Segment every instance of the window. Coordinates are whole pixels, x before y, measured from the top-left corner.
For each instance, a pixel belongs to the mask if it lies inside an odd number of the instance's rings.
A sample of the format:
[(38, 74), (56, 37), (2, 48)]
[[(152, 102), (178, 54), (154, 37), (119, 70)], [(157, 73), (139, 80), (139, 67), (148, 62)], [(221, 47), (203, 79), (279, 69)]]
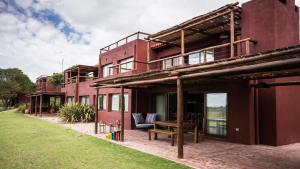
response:
[(206, 96), (206, 104), (207, 118), (206, 116), (207, 124), (207, 133), (209, 134), (221, 136), (226, 136), (227, 134), (227, 94), (225, 93), (208, 93)]
[(81, 105), (89, 105), (89, 96), (82, 96), (81, 95), (80, 100)]
[(188, 60), (188, 64), (192, 65), (195, 64), (205, 63), (205, 55), (206, 57), (206, 62), (209, 62), (214, 61), (214, 51), (212, 50), (206, 50), (208, 51), (195, 53), (189, 55)]
[(50, 106), (53, 107), (57, 107), (61, 106), (61, 97), (59, 96), (51, 96), (50, 99)]
[(133, 57), (132, 57), (122, 60), (119, 62), (121, 69), (120, 71), (121, 73), (126, 72), (133, 70), (133, 59), (134, 61)]
[(173, 58), (167, 59), (163, 61), (163, 69), (167, 69), (173, 67), (178, 66), (182, 64), (182, 57), (176, 57), (178, 58)]
[(67, 99), (67, 104), (71, 105), (74, 104), (74, 97), (72, 96), (68, 96)]
[[(119, 111), (121, 110), (120, 95), (121, 94), (112, 94), (111, 97), (111, 111)], [(128, 112), (128, 94), (124, 94), (124, 111), (127, 112)]]
[(101, 110), (106, 110), (107, 109), (106, 105), (107, 107), (107, 100), (106, 95), (99, 95), (98, 98), (98, 109)]
[(192, 53), (194, 54), (190, 54), (188, 60), (188, 64), (193, 65), (193, 64), (197, 64), (201, 63), (201, 60), (200, 53)]
[(102, 67), (102, 76), (103, 78), (113, 75), (113, 69), (111, 68), (113, 65), (114, 64), (109, 64)]
[(111, 110), (114, 111), (119, 111), (120, 106), (119, 103), (120, 99), (119, 101), (119, 94), (115, 94), (111, 95)]
[(128, 94), (124, 94), (124, 108), (125, 106), (124, 111), (127, 112), (128, 112)]

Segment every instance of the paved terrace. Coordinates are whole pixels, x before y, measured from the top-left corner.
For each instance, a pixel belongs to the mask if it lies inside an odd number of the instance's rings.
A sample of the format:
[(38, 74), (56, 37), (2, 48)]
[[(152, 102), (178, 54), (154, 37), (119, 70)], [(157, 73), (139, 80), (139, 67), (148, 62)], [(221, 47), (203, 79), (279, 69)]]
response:
[[(244, 145), (206, 139), (195, 145), (192, 141), (186, 141), (184, 147), (184, 159), (177, 159), (177, 149), (176, 144), (173, 148), (170, 144), (170, 140), (165, 136), (158, 136), (158, 140), (148, 141), (148, 132), (137, 130), (125, 130), (125, 142), (120, 142), (110, 141), (112, 142), (144, 152), (158, 156), (180, 163), (196, 168), (219, 169), (227, 168), (250, 169), (300, 169), (300, 143), (277, 147), (258, 145)], [(59, 119), (52, 115), (43, 115), (43, 117), (37, 117), (39, 118), (59, 124), (77, 131), (109, 141), (109, 140), (105, 138), (105, 134), (94, 134), (94, 123), (87, 123), (65, 124)], [(187, 140), (192, 140), (192, 136), (186, 133), (185, 138)]]

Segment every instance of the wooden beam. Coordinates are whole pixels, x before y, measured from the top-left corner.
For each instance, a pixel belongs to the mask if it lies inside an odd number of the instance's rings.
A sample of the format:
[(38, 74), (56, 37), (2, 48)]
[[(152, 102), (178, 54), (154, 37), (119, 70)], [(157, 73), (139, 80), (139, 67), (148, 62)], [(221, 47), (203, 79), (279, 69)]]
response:
[(96, 105), (95, 110), (96, 108), (95, 117), (95, 131), (94, 129), (96, 135), (98, 132), (98, 110), (99, 104), (98, 106), (99, 102), (98, 104), (99, 90), (99, 88), (96, 88), (96, 96), (95, 103), (96, 101), (95, 107)]
[[(253, 99), (254, 103), (254, 108), (255, 114), (254, 112), (255, 118), (255, 142), (257, 145), (260, 144), (260, 134), (259, 119), (259, 95), (258, 90), (257, 88), (253, 88), (253, 93), (254, 91), (253, 95), (254, 95), (253, 97), (254, 101)], [(256, 79), (255, 82), (256, 85), (258, 83)]]
[(183, 158), (184, 154), (183, 149), (184, 140), (183, 131), (183, 114), (184, 108), (183, 93), (182, 80), (178, 78), (177, 81), (177, 138), (178, 154), (178, 158)]
[(37, 116), (37, 96), (35, 96), (35, 116)]
[(181, 30), (181, 55), (182, 63), (180, 64), (185, 64), (184, 62), (185, 58), (184, 60), (185, 48), (185, 34), (184, 30)]
[(235, 38), (234, 31), (235, 26), (234, 19), (234, 11), (231, 11), (230, 16), (230, 56), (231, 58), (234, 57), (234, 42)]
[(40, 103), (39, 108), (40, 106), (39, 111), (41, 117), (42, 115), (42, 105), (43, 99), (43, 95), (41, 93), (40, 98)]
[(124, 120), (125, 122), (124, 117), (125, 106), (124, 101), (124, 88), (125, 87), (121, 86), (121, 96), (120, 100), (121, 106), (121, 140), (123, 143), (124, 139)]

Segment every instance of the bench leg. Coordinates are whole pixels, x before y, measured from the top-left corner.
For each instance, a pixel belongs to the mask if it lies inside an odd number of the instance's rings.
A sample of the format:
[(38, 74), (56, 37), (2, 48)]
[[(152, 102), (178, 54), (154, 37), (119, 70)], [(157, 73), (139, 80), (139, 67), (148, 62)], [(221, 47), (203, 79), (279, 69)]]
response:
[(174, 135), (171, 135), (171, 145), (174, 146)]
[(148, 137), (150, 141), (151, 139), (151, 131), (148, 131)]
[(154, 138), (156, 141), (157, 139), (157, 133), (155, 133)]

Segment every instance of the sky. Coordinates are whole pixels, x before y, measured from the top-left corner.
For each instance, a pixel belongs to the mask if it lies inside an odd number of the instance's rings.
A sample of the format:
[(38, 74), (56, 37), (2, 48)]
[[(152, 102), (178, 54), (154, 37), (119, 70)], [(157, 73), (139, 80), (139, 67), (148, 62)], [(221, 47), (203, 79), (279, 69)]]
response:
[[(99, 49), (124, 37), (135, 32), (140, 31), (146, 32), (151, 34), (175, 25), (186, 20), (218, 8), (229, 3), (238, 2), (235, 0), (182, 0), (180, 1), (170, 0), (86, 0), (0, 0), (0, 68), (16, 67), (21, 69), (33, 82), (39, 75), (50, 75), (54, 72), (60, 72), (64, 69), (77, 64), (96, 65), (98, 62)], [(248, 0), (239, 0), (240, 4)], [(296, 0), (299, 6), (300, 0)]]

